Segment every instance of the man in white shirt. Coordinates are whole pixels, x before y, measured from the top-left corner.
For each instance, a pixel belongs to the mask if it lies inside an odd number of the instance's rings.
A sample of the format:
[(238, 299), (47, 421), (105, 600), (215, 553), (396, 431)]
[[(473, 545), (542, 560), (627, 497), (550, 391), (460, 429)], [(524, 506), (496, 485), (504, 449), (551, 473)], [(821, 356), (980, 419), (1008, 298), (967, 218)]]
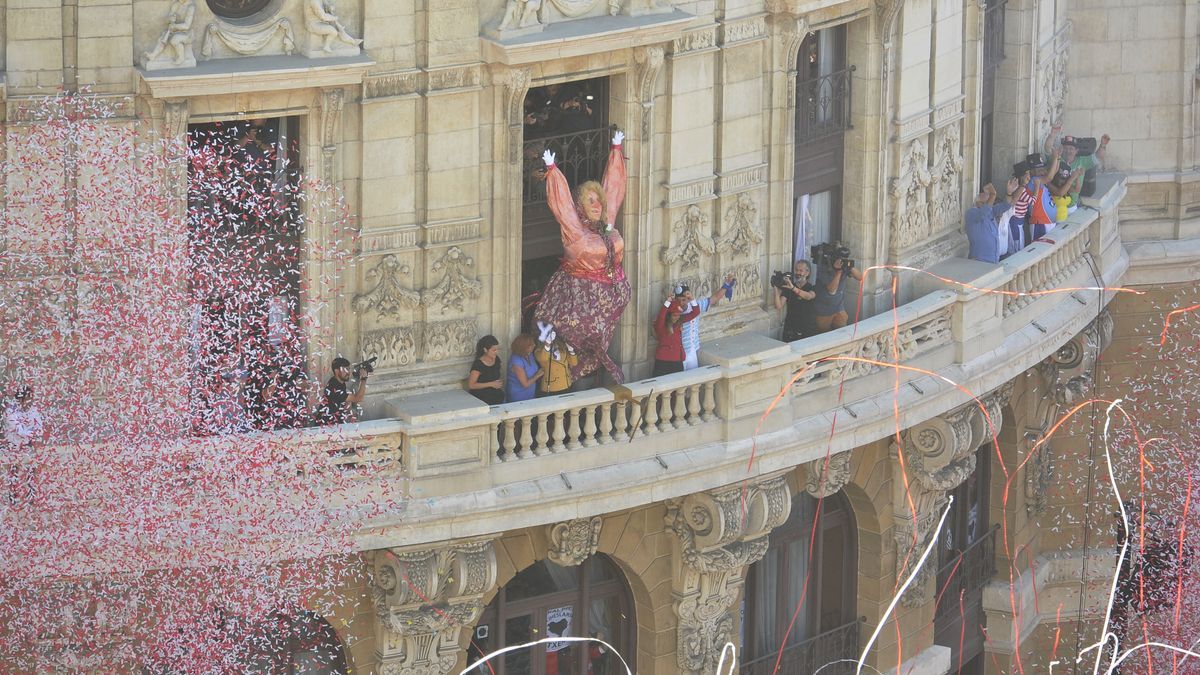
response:
[[(736, 280), (732, 274), (727, 274), (723, 284), (717, 291), (708, 297), (695, 299), (686, 284), (680, 284), (675, 287), (675, 299), (682, 311), (687, 312), (692, 307), (699, 307), (701, 313), (718, 304), (722, 297), (727, 300), (732, 299), (732, 293)], [(681, 330), (681, 339), (685, 352), (684, 371), (698, 367), (698, 352), (700, 347), (699, 314), (697, 317), (683, 324)]]
[(31, 462), (35, 445), (44, 441), (46, 432), (42, 415), (34, 406), (32, 392), (28, 386), (20, 386), (15, 390), (12, 402), (6, 407), (4, 417), (4, 429), (5, 451), (0, 457), (0, 461), (8, 465), (5, 477), (8, 489), (8, 498), (11, 503), (26, 503), (33, 495), (33, 471)]

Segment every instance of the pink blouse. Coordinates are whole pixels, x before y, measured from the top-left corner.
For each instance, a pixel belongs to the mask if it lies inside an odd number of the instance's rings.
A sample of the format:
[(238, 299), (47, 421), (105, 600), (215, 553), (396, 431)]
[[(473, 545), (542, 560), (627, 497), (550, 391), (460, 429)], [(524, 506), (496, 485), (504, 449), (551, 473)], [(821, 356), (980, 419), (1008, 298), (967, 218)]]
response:
[[(559, 225), (565, 253), (562, 268), (574, 276), (609, 280), (607, 262), (608, 250), (602, 233), (595, 231), (584, 223), (578, 211), (569, 186), (565, 177), (555, 164), (548, 167), (546, 176), (548, 204)], [(621, 145), (615, 145), (611, 148), (602, 182), (610, 225), (615, 220), (625, 195), (627, 175)], [(614, 271), (620, 270), (623, 258), (623, 237), (615, 228), (606, 233), (612, 244), (614, 257), (613, 261)]]

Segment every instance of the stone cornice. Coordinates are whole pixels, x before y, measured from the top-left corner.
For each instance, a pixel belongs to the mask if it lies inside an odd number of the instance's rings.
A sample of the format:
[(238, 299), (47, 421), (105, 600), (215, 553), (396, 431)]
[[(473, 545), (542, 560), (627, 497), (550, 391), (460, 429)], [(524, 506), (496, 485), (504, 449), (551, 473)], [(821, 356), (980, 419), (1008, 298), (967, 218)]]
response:
[(633, 17), (621, 15), (596, 17), (550, 24), (541, 32), (499, 40), (488, 37), (480, 37), (484, 62), (517, 65), (603, 53), (674, 41), (682, 37), (684, 30), (697, 19), (693, 15), (677, 9), (668, 14), (656, 14)]
[(153, 98), (173, 98), (318, 88), (362, 84), (367, 70), (376, 63), (365, 55), (319, 59), (315, 59), (294, 55), (235, 58), (206, 61), (194, 67), (154, 71), (136, 70)]

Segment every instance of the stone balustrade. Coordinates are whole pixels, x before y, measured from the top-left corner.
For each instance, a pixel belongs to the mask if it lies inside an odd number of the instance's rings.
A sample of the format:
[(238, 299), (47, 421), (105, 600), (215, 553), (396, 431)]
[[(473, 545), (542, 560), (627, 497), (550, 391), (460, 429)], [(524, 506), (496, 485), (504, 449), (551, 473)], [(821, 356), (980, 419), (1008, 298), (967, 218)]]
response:
[(898, 421), (906, 429), (971, 400), (964, 390), (983, 393), (1004, 384), (1012, 373), (1037, 365), (1094, 320), (1112, 294), (1085, 288), (1118, 285), (1127, 263), (1114, 214), (1125, 189), (1118, 178), (1103, 182), (1093, 208), (1081, 208), (1047, 237), (996, 266), (957, 258), (938, 264), (915, 280), (916, 298), (889, 311), (826, 334), (788, 344), (754, 333), (706, 341), (699, 369), (629, 384), (488, 408), (463, 391), (429, 393), (389, 402), (395, 418), (338, 430), (349, 440), (347, 452), (333, 461), (350, 465), (393, 461), (408, 479), (412, 499), (403, 514), (373, 520), (360, 538), (363, 548), (394, 546), (405, 540), (476, 536), (556, 520), (584, 517), (697, 492), (851, 449), (894, 433)]

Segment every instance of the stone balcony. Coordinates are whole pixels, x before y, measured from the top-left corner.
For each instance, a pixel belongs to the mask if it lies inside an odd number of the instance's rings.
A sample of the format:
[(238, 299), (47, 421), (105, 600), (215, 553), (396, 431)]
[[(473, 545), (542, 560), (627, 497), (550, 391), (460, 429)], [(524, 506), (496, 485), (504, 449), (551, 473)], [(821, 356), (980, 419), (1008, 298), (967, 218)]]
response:
[(930, 419), (990, 391), (1047, 358), (1096, 319), (1114, 293), (1085, 289), (1119, 286), (1129, 261), (1119, 238), (1117, 208), (1126, 190), (1120, 176), (1102, 177), (1098, 194), (1046, 237), (998, 265), (953, 258), (928, 271), (959, 286), (919, 273), (916, 299), (836, 331), (788, 344), (753, 332), (708, 342), (701, 351), (702, 368), (614, 387), (488, 408), (463, 391), (424, 394), (392, 401), (394, 418), (345, 427), (338, 434), (352, 439), (352, 449), (337, 462), (393, 462), (407, 480), (407, 508), (364, 524), (358, 541), (364, 550), (475, 536), (611, 512), (698, 492), (824, 458), (827, 452), (837, 455)]

